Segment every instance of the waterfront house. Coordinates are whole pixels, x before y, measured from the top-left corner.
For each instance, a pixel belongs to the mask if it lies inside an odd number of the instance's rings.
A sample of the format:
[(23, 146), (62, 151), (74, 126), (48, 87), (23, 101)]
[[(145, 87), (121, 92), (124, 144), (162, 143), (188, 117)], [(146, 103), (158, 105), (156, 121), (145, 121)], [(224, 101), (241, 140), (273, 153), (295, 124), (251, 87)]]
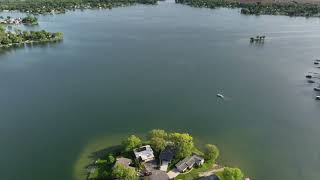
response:
[(161, 152), (159, 156), (160, 166), (160, 170), (163, 171), (167, 171), (168, 166), (169, 164), (172, 160), (175, 154), (174, 148), (170, 146), (168, 146), (162, 151)]
[(204, 162), (204, 158), (201, 157), (197, 155), (191, 155), (193, 156), (189, 156), (185, 158), (176, 164), (176, 168), (177, 168), (179, 172), (184, 172), (189, 169), (192, 169), (195, 165), (197, 166), (201, 166)]
[(147, 145), (140, 147), (133, 150), (136, 158), (139, 159), (143, 160), (141, 161), (147, 162), (155, 159), (153, 152), (153, 151), (150, 145)]

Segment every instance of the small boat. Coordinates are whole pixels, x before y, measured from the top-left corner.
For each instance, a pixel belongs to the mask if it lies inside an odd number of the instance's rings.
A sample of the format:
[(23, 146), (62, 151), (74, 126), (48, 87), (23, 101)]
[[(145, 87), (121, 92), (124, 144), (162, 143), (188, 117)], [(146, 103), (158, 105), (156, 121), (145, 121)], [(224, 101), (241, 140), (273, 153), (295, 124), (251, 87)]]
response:
[(316, 59), (315, 61), (320, 62), (320, 59)]
[(310, 79), (311, 77), (312, 79), (312, 75), (306, 75), (305, 77)]
[(314, 62), (315, 65), (319, 65), (319, 62), (315, 61), (317, 62)]
[(316, 96), (316, 100), (320, 100), (320, 96)]
[(315, 86), (314, 91), (320, 91), (320, 87), (316, 87)]
[(316, 82), (312, 80), (308, 80), (308, 83), (314, 83)]
[(225, 97), (221, 94), (217, 94), (216, 96), (220, 98), (224, 98)]

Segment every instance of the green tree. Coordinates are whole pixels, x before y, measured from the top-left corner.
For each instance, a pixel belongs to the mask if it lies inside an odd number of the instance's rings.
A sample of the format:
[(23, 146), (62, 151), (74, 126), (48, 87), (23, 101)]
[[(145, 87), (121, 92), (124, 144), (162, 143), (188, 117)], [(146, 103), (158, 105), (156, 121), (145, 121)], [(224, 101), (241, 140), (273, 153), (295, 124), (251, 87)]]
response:
[(174, 146), (176, 150), (176, 157), (179, 158), (183, 158), (187, 156), (191, 155), (194, 148), (193, 137), (186, 133), (173, 133), (169, 135), (170, 140), (174, 143)]
[(238, 168), (231, 168), (227, 167), (225, 168), (224, 169), (224, 170), (222, 174), (225, 180), (243, 180), (244, 175), (243, 175), (242, 171)]
[(149, 139), (150, 144), (152, 147), (156, 152), (160, 152), (162, 150), (166, 147), (166, 140), (168, 136), (168, 135), (164, 130), (158, 129), (154, 129), (150, 131), (149, 130), (147, 137), (148, 141)]
[(34, 16), (28, 15), (28, 16), (23, 18), (22, 21), (22, 23), (27, 24), (34, 25), (38, 24), (38, 19)]
[(122, 144), (124, 148), (125, 153), (126, 152), (128, 152), (141, 145), (141, 143), (142, 143), (140, 138), (134, 135), (129, 136), (127, 139), (126, 139), (122, 141)]
[(148, 140), (151, 140), (153, 138), (160, 138), (165, 139), (167, 138), (167, 134), (164, 130), (160, 129), (154, 129), (150, 131), (149, 130), (147, 137)]
[(205, 159), (209, 160), (213, 160), (214, 161), (218, 158), (219, 154), (219, 149), (214, 145), (210, 144), (206, 144), (205, 147)]
[(150, 144), (155, 151), (158, 152), (163, 151), (161, 150), (165, 149), (166, 145), (166, 140), (162, 138), (155, 137), (149, 140)]
[(115, 179), (132, 180), (136, 180), (137, 178), (137, 174), (134, 168), (130, 167), (125, 167), (125, 166), (121, 164), (117, 164), (117, 166), (116, 164), (112, 170), (112, 178)]
[(113, 164), (116, 160), (116, 159), (112, 153), (111, 153), (109, 155), (108, 153), (106, 160), (108, 165), (109, 164)]

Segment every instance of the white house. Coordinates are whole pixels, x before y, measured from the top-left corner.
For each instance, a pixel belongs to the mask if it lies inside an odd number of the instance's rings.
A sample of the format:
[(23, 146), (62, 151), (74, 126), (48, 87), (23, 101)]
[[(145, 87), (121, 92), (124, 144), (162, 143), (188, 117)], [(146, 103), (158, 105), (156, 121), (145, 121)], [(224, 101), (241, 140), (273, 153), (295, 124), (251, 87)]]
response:
[(139, 159), (140, 159), (145, 162), (150, 161), (155, 159), (153, 152), (153, 151), (150, 145), (147, 145), (140, 147), (133, 150), (136, 158)]

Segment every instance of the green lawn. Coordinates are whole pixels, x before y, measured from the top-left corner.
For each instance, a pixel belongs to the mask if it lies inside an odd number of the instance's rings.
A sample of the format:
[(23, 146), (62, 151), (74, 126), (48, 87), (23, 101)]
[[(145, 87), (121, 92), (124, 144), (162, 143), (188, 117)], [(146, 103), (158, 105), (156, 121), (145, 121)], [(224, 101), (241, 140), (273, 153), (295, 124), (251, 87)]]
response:
[(197, 179), (199, 175), (199, 173), (207, 171), (213, 167), (214, 161), (208, 160), (210, 161), (205, 162), (201, 167), (197, 168), (193, 168), (191, 171), (178, 175), (175, 179), (192, 180)]

